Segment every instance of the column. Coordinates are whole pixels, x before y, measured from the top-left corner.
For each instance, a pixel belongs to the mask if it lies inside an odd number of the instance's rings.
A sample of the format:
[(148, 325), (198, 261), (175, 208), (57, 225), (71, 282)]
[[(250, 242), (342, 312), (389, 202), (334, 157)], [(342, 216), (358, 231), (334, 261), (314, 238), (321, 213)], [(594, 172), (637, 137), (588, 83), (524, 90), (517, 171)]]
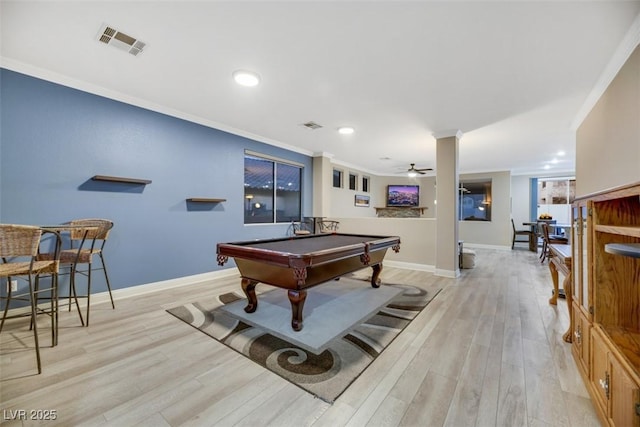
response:
[(326, 217), (330, 216), (331, 206), (331, 194), (333, 174), (333, 169), (331, 161), (331, 155), (327, 153), (321, 153), (313, 156), (313, 189), (312, 212), (312, 217)]
[(437, 202), (436, 217), (437, 222), (436, 233), (436, 256), (435, 275), (454, 278), (460, 276), (458, 250), (459, 233), (458, 228), (458, 216), (459, 200), (458, 196), (459, 178), (458, 165), (459, 143), (463, 133), (457, 130), (434, 133), (436, 140), (436, 198)]

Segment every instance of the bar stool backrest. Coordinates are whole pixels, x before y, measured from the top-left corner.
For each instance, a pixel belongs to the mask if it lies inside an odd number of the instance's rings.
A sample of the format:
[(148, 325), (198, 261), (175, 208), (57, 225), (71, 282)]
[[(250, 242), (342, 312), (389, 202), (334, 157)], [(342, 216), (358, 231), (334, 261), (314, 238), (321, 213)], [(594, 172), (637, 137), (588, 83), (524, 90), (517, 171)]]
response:
[(105, 219), (79, 219), (70, 221), (70, 224), (75, 226), (98, 227), (94, 230), (87, 230), (80, 228), (71, 230), (70, 236), (72, 240), (82, 240), (84, 237), (88, 240), (107, 240), (110, 231), (113, 227), (113, 222)]
[(34, 257), (37, 255), (42, 232), (39, 227), (7, 224), (0, 224), (0, 257), (22, 257), (27, 256)]

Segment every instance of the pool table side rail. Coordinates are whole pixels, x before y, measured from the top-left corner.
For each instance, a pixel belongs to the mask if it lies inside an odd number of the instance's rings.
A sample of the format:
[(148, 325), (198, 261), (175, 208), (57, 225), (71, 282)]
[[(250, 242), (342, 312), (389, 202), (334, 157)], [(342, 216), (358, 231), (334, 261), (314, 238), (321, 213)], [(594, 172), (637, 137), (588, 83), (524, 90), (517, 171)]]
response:
[[(271, 250), (262, 248), (257, 249), (250, 246), (263, 241), (259, 240), (231, 243), (218, 243), (217, 251), (219, 262), (221, 256), (225, 257), (240, 258), (264, 262), (279, 266), (297, 268), (315, 266), (351, 257), (355, 255), (360, 255), (400, 245), (400, 238), (396, 236), (363, 236), (374, 240), (301, 254)], [(274, 239), (278, 241), (303, 239), (314, 236), (303, 236), (294, 238)]]

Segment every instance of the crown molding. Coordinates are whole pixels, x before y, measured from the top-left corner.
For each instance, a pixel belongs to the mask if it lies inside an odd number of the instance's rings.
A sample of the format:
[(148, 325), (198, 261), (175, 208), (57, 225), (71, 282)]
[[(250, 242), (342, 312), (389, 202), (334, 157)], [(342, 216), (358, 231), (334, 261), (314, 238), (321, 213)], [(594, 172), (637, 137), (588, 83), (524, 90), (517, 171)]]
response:
[(600, 76), (598, 80), (578, 112), (571, 124), (571, 130), (576, 131), (601, 97), (635, 49), (640, 45), (640, 12), (636, 17), (620, 44), (619, 44), (612, 57)]

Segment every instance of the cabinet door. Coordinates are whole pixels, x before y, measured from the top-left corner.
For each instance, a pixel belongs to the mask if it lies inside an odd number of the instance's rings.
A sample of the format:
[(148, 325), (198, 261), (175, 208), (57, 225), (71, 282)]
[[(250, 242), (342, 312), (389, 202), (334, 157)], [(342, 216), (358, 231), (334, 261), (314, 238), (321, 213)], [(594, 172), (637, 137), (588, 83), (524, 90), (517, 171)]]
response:
[(610, 398), (611, 402), (610, 411), (610, 421), (615, 426), (626, 426), (640, 427), (640, 417), (637, 413), (636, 405), (640, 405), (640, 388), (627, 373), (615, 358), (611, 357), (610, 364), (611, 368), (610, 381)]
[(581, 219), (580, 215), (581, 211), (579, 206), (572, 206), (572, 230), (571, 234), (572, 256), (573, 263), (572, 268), (573, 272), (572, 277), (572, 289), (573, 301), (581, 304), (582, 299), (581, 262), (581, 255), (579, 242), (581, 234)]
[(576, 361), (579, 362), (579, 367), (584, 369), (584, 361), (582, 360), (583, 356), (582, 343), (583, 343), (582, 334), (582, 329), (580, 311), (580, 305), (578, 301), (574, 300), (572, 313), (574, 329), (573, 333), (572, 346), (572, 352)]
[(590, 376), (593, 390), (595, 391), (596, 402), (600, 409), (602, 414), (609, 414), (608, 406), (609, 396), (609, 376), (608, 349), (602, 338), (598, 333), (597, 328), (592, 328), (591, 341), (591, 374)]
[(589, 320), (582, 311), (578, 303), (574, 302), (573, 308), (574, 326), (575, 329), (572, 343), (574, 356), (579, 363), (579, 367), (582, 369), (586, 376), (590, 378), (590, 342), (591, 324)]
[(590, 265), (589, 260), (589, 241), (588, 236), (590, 231), (589, 224), (591, 219), (588, 214), (588, 206), (580, 206), (580, 216), (581, 220), (580, 227), (580, 233), (578, 241), (581, 254), (579, 256), (581, 268), (580, 271), (580, 281), (582, 286), (581, 293), (581, 304), (586, 312), (592, 314), (591, 290), (589, 285), (591, 280), (591, 276), (589, 272)]

